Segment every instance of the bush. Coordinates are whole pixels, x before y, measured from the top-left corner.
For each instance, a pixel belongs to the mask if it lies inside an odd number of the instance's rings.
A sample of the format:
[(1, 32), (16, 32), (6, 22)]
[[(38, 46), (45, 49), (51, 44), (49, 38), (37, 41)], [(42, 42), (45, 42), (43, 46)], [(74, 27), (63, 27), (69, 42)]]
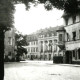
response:
[(53, 62), (56, 63), (63, 63), (63, 57), (61, 56), (54, 56), (53, 58)]

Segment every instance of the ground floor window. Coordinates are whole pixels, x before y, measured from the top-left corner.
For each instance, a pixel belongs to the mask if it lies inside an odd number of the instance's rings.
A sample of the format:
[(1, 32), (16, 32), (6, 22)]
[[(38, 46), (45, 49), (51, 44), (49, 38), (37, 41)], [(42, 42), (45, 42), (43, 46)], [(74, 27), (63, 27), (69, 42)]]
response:
[(41, 55), (41, 60), (43, 57), (43, 55)]
[(73, 50), (73, 59), (78, 60), (76, 59), (80, 59), (80, 49), (78, 50)]
[(47, 55), (45, 55), (45, 59), (47, 59)]
[(38, 58), (37, 54), (36, 56), (36, 60)]
[(77, 59), (77, 51), (75, 50), (73, 50), (73, 57), (76, 61)]
[(51, 54), (49, 54), (49, 61), (51, 58)]
[(75, 57), (75, 50), (73, 50), (73, 57)]
[(80, 49), (78, 49), (78, 57), (80, 60)]
[(28, 57), (29, 59), (29, 54)]

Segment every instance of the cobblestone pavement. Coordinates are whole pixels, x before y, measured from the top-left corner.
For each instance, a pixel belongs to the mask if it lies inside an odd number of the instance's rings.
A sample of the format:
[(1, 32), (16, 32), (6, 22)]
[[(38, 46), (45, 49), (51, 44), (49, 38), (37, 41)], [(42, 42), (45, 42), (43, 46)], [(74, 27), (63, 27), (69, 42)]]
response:
[(64, 64), (53, 64), (53, 62), (51, 61), (26, 61), (24, 62), (15, 62), (11, 63), (9, 62), (4, 64), (5, 68), (3, 69), (5, 69), (5, 73), (4, 80), (80, 80), (80, 65), (76, 65)]

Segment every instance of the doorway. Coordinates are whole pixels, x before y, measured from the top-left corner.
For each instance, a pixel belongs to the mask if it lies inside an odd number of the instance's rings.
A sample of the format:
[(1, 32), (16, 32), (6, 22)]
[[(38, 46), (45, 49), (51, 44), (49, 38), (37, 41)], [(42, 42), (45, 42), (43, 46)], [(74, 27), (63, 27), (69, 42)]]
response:
[(70, 51), (66, 51), (65, 56), (65, 60), (67, 64), (71, 64), (72, 62), (72, 52)]

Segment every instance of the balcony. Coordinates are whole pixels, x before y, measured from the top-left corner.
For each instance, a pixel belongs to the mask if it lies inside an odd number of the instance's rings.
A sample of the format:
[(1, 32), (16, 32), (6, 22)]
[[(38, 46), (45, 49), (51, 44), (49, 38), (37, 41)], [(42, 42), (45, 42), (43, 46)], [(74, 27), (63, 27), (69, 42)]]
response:
[(79, 40), (73, 41), (65, 42), (65, 46), (66, 50), (73, 50), (79, 48), (80, 48), (80, 38)]

